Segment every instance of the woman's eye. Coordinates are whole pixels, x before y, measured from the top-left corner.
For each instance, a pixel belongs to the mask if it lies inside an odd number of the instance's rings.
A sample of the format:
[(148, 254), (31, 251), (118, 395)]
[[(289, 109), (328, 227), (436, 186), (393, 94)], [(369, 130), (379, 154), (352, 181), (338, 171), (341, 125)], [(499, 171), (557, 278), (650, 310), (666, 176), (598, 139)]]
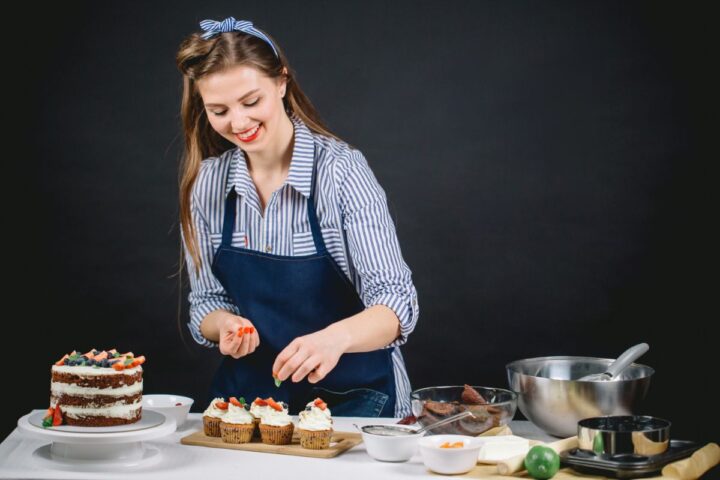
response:
[[(243, 104), (247, 107), (255, 106), (255, 105), (259, 103), (260, 99), (258, 97), (253, 103), (247, 104)], [(227, 111), (223, 111), (221, 112), (210, 112), (214, 114), (212, 115), (219, 116), (223, 116), (226, 112)]]

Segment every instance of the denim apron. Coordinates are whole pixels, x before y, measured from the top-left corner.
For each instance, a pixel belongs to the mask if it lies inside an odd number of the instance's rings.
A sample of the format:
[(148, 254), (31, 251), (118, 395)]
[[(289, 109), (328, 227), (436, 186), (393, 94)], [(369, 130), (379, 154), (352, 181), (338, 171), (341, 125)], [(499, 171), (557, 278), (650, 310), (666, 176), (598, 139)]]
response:
[(315, 210), (314, 193), (318, 160), (314, 160), (310, 195), (307, 201), (308, 218), (317, 254), (301, 256), (276, 255), (233, 246), (231, 242), (236, 217), (237, 195), (234, 188), (227, 194), (221, 244), (213, 258), (212, 271), (240, 311), (240, 315), (252, 321), (260, 337), (260, 344), (254, 352), (238, 359), (225, 355), (212, 381), (209, 398), (243, 396), (250, 402), (257, 397), (270, 397), (287, 402), (291, 414), (296, 414), (305, 408), (306, 403), (319, 396), (327, 403), (334, 415), (345, 416), (393, 417), (396, 400), (395, 380), (390, 348), (368, 352), (343, 354), (334, 368), (324, 379), (313, 385), (306, 378), (296, 384), (289, 379), (276, 388), (272, 374), (272, 366), (277, 355), (295, 338), (318, 331), (337, 321), (362, 312), (365, 307), (355, 288), (326, 249)]

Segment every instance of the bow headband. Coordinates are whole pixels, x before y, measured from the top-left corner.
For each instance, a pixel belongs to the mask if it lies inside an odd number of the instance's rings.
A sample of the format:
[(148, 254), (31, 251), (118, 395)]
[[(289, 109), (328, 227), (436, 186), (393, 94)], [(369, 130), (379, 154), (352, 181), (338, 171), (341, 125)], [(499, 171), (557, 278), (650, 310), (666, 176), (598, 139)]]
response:
[(200, 23), (201, 28), (206, 32), (200, 36), (204, 39), (208, 39), (220, 33), (235, 31), (240, 31), (259, 38), (263, 40), (271, 46), (277, 58), (279, 58), (279, 55), (275, 47), (268, 37), (263, 33), (255, 28), (251, 22), (246, 20), (237, 20), (232, 16), (220, 21), (222, 22), (209, 19), (203, 20)]

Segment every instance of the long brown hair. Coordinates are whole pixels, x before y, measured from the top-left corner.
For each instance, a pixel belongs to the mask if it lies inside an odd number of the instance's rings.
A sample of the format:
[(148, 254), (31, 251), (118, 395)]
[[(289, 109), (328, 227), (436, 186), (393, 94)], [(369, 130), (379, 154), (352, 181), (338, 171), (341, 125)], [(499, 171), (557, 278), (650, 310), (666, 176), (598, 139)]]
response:
[[(191, 216), (190, 198), (200, 167), (201, 161), (205, 158), (218, 155), (236, 146), (214, 131), (208, 120), (201, 97), (195, 82), (206, 76), (239, 65), (252, 66), (274, 81), (285, 76), (287, 81), (286, 94), (283, 99), (285, 110), (289, 116), (296, 115), (314, 132), (341, 140), (328, 130), (315, 108), (299, 86), (295, 75), (278, 43), (269, 35), (263, 31), (273, 43), (278, 52), (278, 59), (270, 45), (260, 38), (237, 31), (221, 33), (208, 39), (203, 39), (199, 33), (190, 34), (181, 44), (176, 56), (176, 63), (183, 76), (183, 88), (181, 110), (185, 144), (181, 162), (179, 181), (180, 223), (183, 237), (197, 274), (201, 265), (198, 243)], [(183, 268), (183, 250), (181, 245), (181, 260), (179, 268)]]

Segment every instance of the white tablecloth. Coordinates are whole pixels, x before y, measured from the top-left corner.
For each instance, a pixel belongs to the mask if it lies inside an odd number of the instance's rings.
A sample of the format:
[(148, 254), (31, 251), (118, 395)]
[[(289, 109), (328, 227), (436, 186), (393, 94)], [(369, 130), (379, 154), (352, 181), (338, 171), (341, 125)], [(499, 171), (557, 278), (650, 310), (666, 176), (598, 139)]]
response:
[[(256, 480), (323, 480), (384, 479), (412, 477), (439, 477), (426, 470), (418, 453), (410, 461), (401, 463), (388, 463), (376, 461), (368, 456), (362, 443), (334, 458), (325, 459), (181, 445), (180, 439), (196, 430), (202, 429), (202, 417), (200, 413), (193, 413), (182, 427), (172, 434), (146, 443), (160, 450), (161, 460), (153, 465), (124, 468), (114, 471), (100, 471), (88, 472), (75, 467), (57, 465), (38, 459), (34, 452), (49, 442), (32, 437), (16, 429), (0, 444), (0, 478), (25, 479), (110, 479), (121, 478), (144, 479), (241, 480), (245, 478)], [(335, 431), (355, 431), (353, 424), (363, 425), (373, 423), (396, 423), (398, 419), (389, 419), (349, 417), (335, 417)], [(514, 421), (510, 426), (515, 434), (529, 438), (547, 441), (554, 440), (526, 421)]]

